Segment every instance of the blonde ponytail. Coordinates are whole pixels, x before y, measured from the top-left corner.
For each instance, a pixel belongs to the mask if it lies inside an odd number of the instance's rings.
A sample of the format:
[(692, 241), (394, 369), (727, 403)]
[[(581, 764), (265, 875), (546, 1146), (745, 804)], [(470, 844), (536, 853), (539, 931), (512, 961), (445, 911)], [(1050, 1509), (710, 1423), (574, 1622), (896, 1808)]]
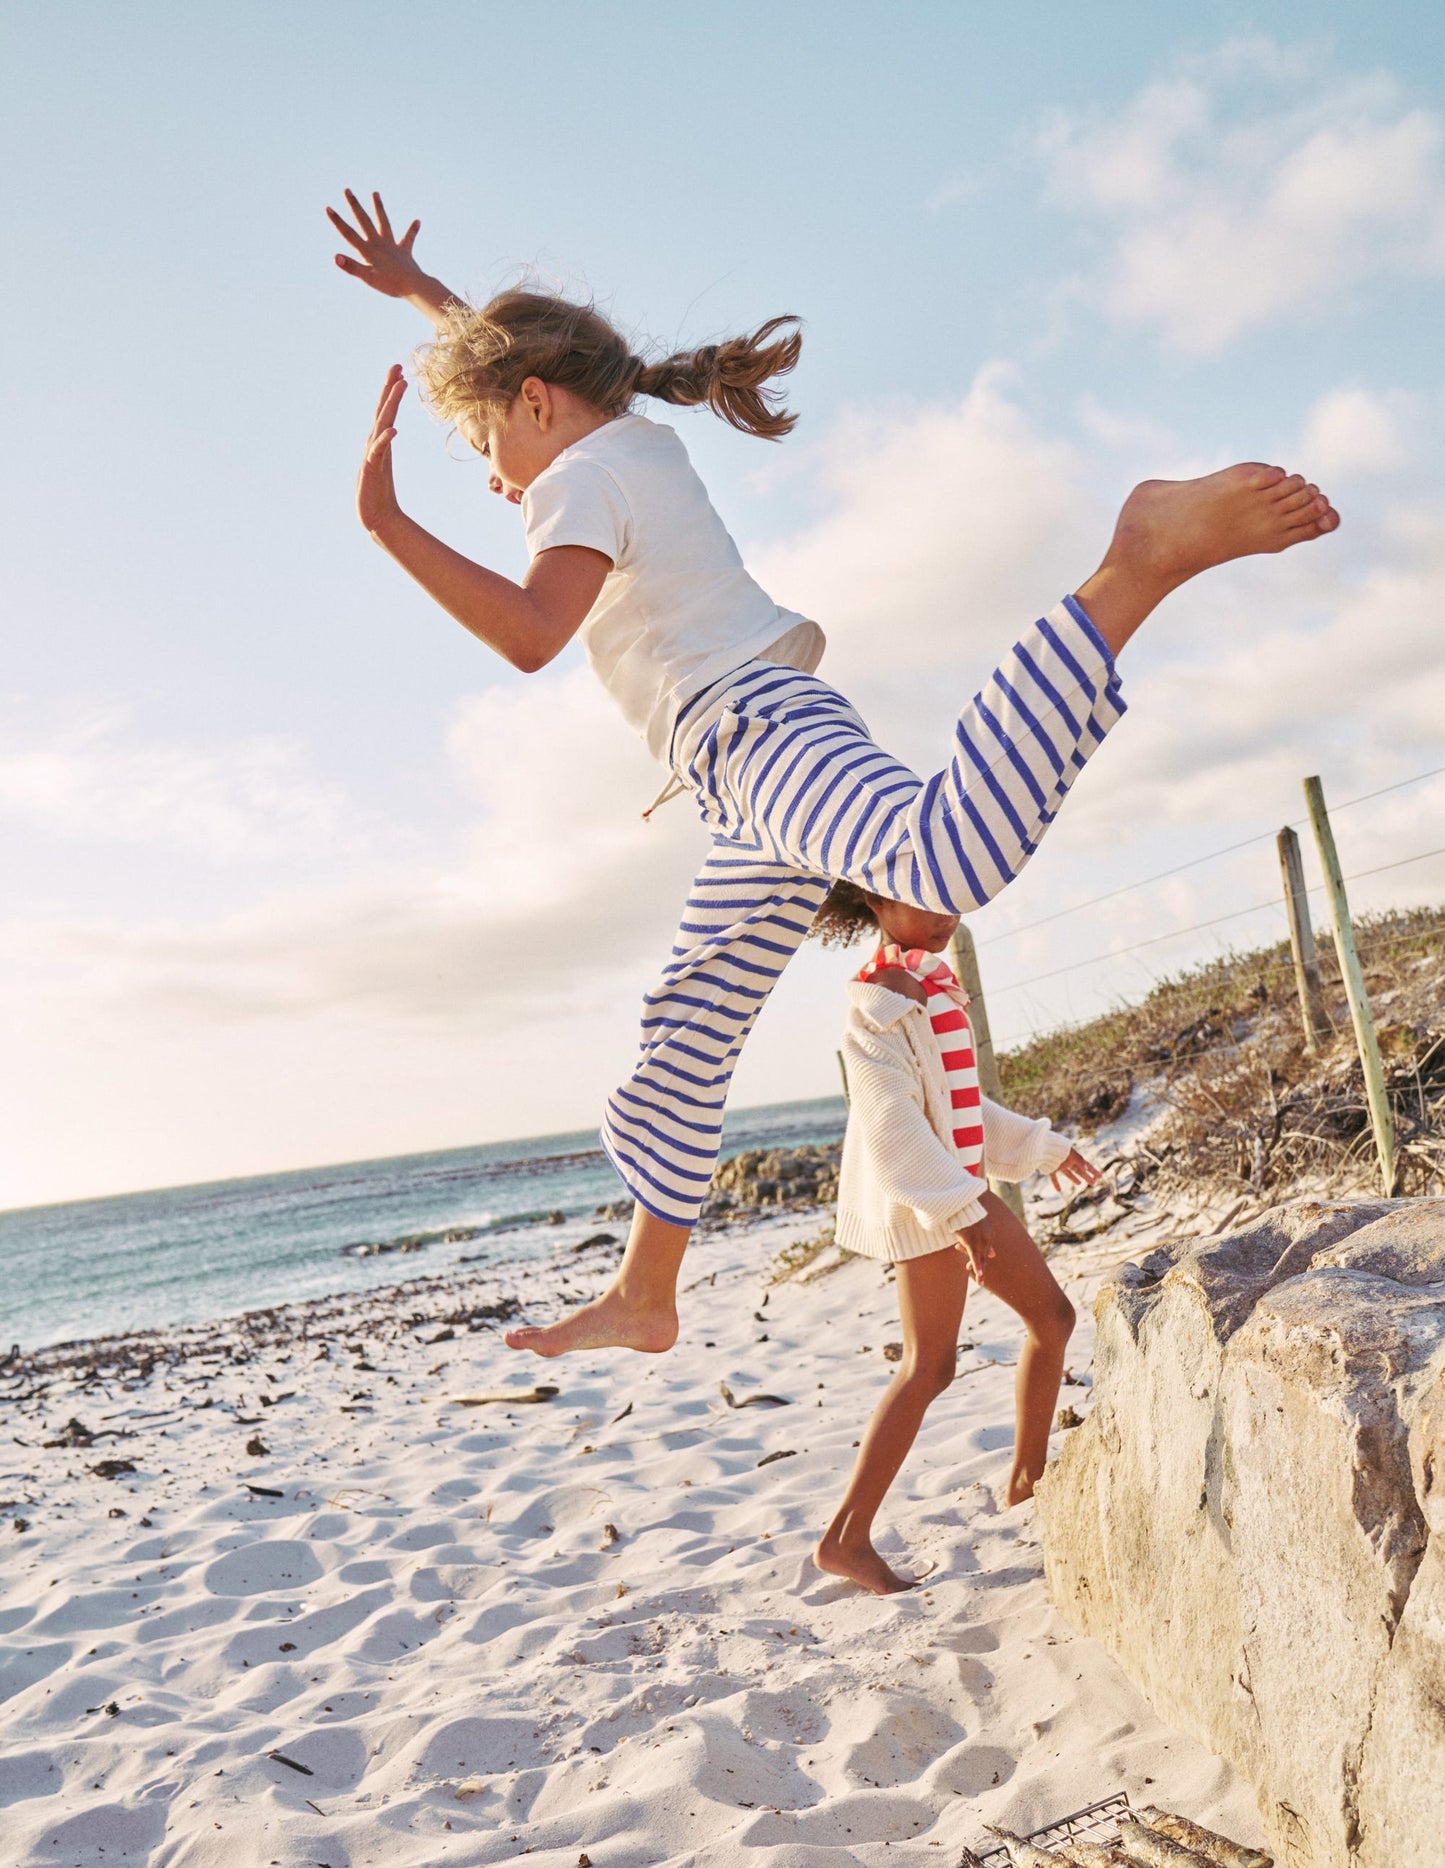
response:
[[(802, 340), (797, 318), (787, 315), (770, 319), (751, 335), (674, 354), (654, 364), (640, 365), (633, 392), (680, 406), (707, 404), (716, 414), (740, 430), (761, 438), (780, 440), (796, 426), (797, 415), (781, 407), (782, 391), (767, 387), (771, 379), (791, 372), (799, 360)], [(785, 336), (775, 336), (789, 326)]]

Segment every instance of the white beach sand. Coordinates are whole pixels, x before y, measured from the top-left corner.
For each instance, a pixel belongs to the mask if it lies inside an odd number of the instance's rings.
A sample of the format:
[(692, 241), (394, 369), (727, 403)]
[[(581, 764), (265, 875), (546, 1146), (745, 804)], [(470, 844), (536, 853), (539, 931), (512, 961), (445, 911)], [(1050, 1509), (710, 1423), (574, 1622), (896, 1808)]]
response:
[[(990, 1820), (1026, 1830), (1120, 1788), (1257, 1842), (1251, 1792), (1205, 1749), (1164, 1726), (1096, 1644), (1076, 1637), (1047, 1604), (1030, 1506), (1007, 1512), (994, 1502), (1008, 1468), (1017, 1323), (994, 1299), (971, 1298), (958, 1383), (937, 1405), (885, 1511), (884, 1553), (930, 1572), (920, 1590), (882, 1600), (814, 1571), (808, 1555), (840, 1492), (864, 1419), (890, 1373), (882, 1347), (899, 1336), (892, 1288), (877, 1265), (855, 1260), (810, 1282), (768, 1283), (775, 1251), (821, 1224), (808, 1214), (702, 1237), (689, 1254), (682, 1343), (663, 1359), (599, 1353), (546, 1364), (508, 1352), (490, 1323), (438, 1343), (439, 1318), (511, 1289), (537, 1317), (604, 1278), (610, 1254), (583, 1255), (566, 1268), (447, 1279), (147, 1340), (153, 1370), (33, 1370), (8, 1386), (32, 1398), (6, 1408), (0, 1491), (24, 1533), (0, 1520), (0, 1863), (417, 1868), (533, 1859), (540, 1868), (641, 1868), (641, 1864), (952, 1864)], [(1097, 1276), (1129, 1250), (1119, 1233), (1054, 1258), (1082, 1313), (1070, 1368), (1087, 1374)], [(561, 1391), (542, 1404), (459, 1408), (447, 1398), (543, 1383)], [(71, 1417), (132, 1436), (46, 1449)], [(720, 1384), (739, 1400), (767, 1391), (789, 1404), (728, 1407)], [(108, 1480), (88, 1470), (109, 1456), (138, 1469)], [(1073, 1385), (1060, 1400), (1086, 1411), (1088, 1386)]]

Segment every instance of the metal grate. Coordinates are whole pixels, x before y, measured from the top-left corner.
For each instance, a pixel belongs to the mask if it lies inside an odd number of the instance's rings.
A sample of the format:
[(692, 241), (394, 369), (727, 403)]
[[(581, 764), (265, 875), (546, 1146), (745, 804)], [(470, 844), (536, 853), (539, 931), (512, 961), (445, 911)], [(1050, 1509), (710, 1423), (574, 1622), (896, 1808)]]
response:
[[(1025, 1839), (1042, 1848), (1053, 1842), (1078, 1837), (1103, 1845), (1116, 1844), (1119, 1839), (1118, 1818), (1130, 1809), (1128, 1793), (1120, 1792), (1030, 1833)], [(985, 1868), (1008, 1868), (1007, 1848), (999, 1842), (974, 1857)]]

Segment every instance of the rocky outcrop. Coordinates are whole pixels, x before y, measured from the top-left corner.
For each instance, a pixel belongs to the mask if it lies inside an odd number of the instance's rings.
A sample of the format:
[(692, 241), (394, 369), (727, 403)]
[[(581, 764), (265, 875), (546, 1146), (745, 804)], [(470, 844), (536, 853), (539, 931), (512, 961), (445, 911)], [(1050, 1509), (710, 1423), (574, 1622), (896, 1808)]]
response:
[[(745, 1150), (717, 1164), (701, 1212), (703, 1222), (727, 1222), (766, 1208), (797, 1209), (836, 1202), (842, 1141), (830, 1144), (806, 1144), (792, 1149)], [(613, 1220), (630, 1219), (634, 1204), (629, 1197), (596, 1207), (594, 1217)]]
[(1230, 1238), (1170, 1244), (1121, 1269), (1099, 1294), (1093, 1409), (1038, 1488), (1039, 1520), (1051, 1597), (1074, 1626), (1102, 1641), (1165, 1717), (1199, 1735), (1252, 1781), (1278, 1860), (1292, 1868), (1445, 1868), (1445, 1200), (1316, 1203), (1277, 1209)]
[(792, 1149), (746, 1150), (718, 1164), (702, 1210), (704, 1218), (718, 1218), (762, 1207), (792, 1207), (834, 1202), (837, 1198), (841, 1143), (826, 1145), (806, 1145)]

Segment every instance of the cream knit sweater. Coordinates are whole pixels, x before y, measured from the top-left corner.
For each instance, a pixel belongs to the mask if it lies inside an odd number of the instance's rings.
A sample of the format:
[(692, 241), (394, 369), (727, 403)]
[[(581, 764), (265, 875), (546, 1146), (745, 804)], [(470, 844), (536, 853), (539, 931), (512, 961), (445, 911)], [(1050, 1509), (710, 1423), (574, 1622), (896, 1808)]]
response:
[[(924, 1006), (887, 988), (855, 980), (848, 983), (850, 1009), (842, 1046), (851, 1104), (841, 1163), (836, 1241), (853, 1252), (891, 1262), (949, 1249), (959, 1228), (980, 1220), (986, 1183), (964, 1169), (952, 1139), (953, 1118), (939, 1045)], [(1055, 1172), (1073, 1145), (1053, 1132), (1046, 1120), (1029, 1120), (983, 1099), (984, 1167), (993, 1178), (1020, 1182), (1036, 1172)]]

